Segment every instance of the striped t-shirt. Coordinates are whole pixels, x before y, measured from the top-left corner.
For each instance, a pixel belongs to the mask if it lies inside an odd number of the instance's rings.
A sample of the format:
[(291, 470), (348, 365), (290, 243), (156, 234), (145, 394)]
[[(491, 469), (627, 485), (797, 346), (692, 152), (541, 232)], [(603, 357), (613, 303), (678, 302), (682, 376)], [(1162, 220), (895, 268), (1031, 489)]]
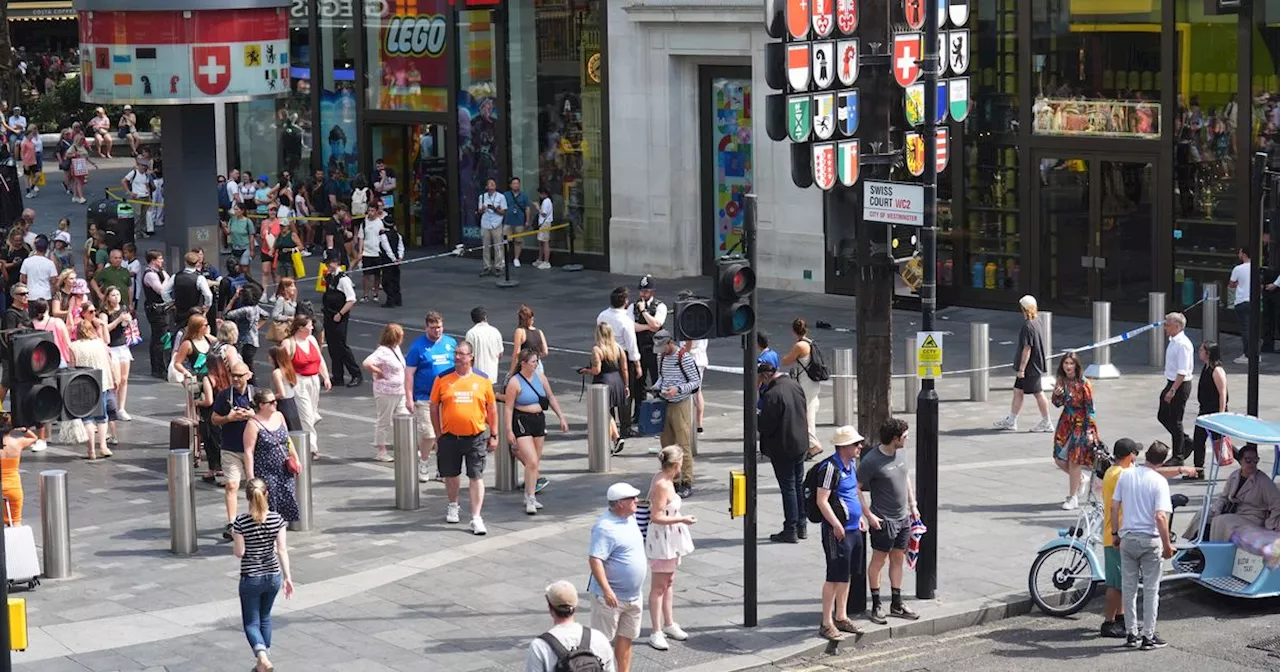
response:
[(241, 560), (241, 576), (264, 576), (281, 572), (278, 556), (275, 549), (275, 542), (278, 534), (286, 525), (285, 520), (276, 511), (270, 511), (262, 523), (254, 520), (250, 514), (245, 513), (239, 514), (233, 523), (233, 532), (244, 537), (245, 553)]

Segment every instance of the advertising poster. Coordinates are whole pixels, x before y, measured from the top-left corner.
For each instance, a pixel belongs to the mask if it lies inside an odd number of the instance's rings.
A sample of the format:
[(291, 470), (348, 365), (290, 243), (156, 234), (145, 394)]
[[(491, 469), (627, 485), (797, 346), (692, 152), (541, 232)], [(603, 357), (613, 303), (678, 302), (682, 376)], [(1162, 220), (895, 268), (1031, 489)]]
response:
[(322, 90), (320, 98), (320, 111), (321, 127), (316, 135), (316, 139), (320, 145), (326, 172), (330, 171), (336, 166), (341, 167), (347, 176), (354, 176), (357, 170), (358, 152), (358, 134), (356, 128), (356, 104), (354, 92), (347, 85), (339, 85), (338, 91)]
[(461, 11), (459, 21), (460, 46), (462, 57), (460, 67), (460, 87), (457, 98), (458, 114), (460, 202), (462, 217), (462, 243), (470, 248), (480, 244), (479, 216), (477, 212), (478, 200), (488, 179), (497, 179), (499, 192), (509, 189), (500, 171), (496, 136), (499, 113), (497, 106), (494, 61), (494, 29), (491, 11)]
[(447, 109), (449, 64), (446, 52), (450, 27), (447, 18), (451, 2), (447, 0), (397, 0), (381, 3), (381, 16), (366, 16), (368, 26), (371, 76), (368, 97), (369, 106), (377, 109), (434, 112), (442, 112)]
[(714, 164), (712, 191), (714, 214), (714, 255), (719, 256), (728, 252), (741, 240), (745, 195), (751, 191), (752, 183), (751, 80), (718, 77), (711, 80), (712, 121), (711, 138), (711, 154)]

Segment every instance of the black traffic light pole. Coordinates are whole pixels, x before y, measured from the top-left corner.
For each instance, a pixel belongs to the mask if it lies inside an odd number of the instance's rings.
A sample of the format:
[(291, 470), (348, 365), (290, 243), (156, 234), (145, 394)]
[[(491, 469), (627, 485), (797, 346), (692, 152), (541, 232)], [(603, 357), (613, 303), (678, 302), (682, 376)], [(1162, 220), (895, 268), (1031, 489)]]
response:
[[(924, 111), (923, 214), (924, 224), (922, 230), (923, 280), (919, 293), (922, 310), (922, 327), (925, 332), (935, 330), (936, 292), (937, 109), (938, 55), (938, 12), (946, 10), (931, 0), (925, 2), (925, 27), (923, 43), (922, 76), (924, 87)], [(916, 570), (916, 591), (918, 599), (934, 599), (937, 580), (937, 541), (939, 537), (938, 502), (938, 460), (939, 400), (932, 377), (921, 380), (917, 403), (917, 450), (916, 461), (918, 506), (920, 515), (930, 529), (922, 538)]]
[[(752, 318), (750, 329), (743, 335), (743, 451), (745, 483), (746, 511), (743, 517), (744, 601), (744, 626), (753, 628), (758, 624), (757, 605), (758, 582), (757, 561), (757, 518), (756, 511), (757, 489), (757, 466), (756, 449), (757, 437), (756, 412), (758, 397), (755, 374), (756, 320), (758, 299), (756, 290), (750, 293), (750, 303)], [(749, 192), (745, 198), (744, 216), (741, 243), (750, 266), (754, 271), (758, 260), (756, 240), (757, 195)]]
[(1264, 204), (1268, 195), (1270, 182), (1267, 177), (1266, 163), (1267, 155), (1263, 152), (1257, 152), (1254, 156), (1252, 168), (1254, 189), (1250, 203), (1248, 247), (1251, 259), (1250, 298), (1250, 322), (1247, 334), (1241, 334), (1253, 347), (1244, 353), (1248, 358), (1247, 397), (1247, 413), (1256, 416), (1259, 411), (1259, 376), (1262, 305), (1264, 287), (1263, 266), (1267, 261), (1262, 235), (1265, 218)]

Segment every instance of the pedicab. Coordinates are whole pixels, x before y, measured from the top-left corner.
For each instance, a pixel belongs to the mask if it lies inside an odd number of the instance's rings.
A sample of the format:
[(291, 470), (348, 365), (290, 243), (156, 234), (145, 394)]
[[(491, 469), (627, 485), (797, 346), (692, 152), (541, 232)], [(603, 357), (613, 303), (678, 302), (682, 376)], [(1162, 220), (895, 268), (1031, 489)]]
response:
[[(1223, 466), (1218, 459), (1209, 459), (1205, 474), (1208, 486), (1200, 506), (1199, 526), (1194, 540), (1178, 539), (1170, 515), (1170, 528), (1176, 552), (1171, 560), (1166, 560), (1162, 581), (1187, 579), (1223, 595), (1246, 598), (1280, 597), (1280, 533), (1253, 526), (1238, 527), (1227, 542), (1205, 541), (1210, 525), (1210, 510)], [(1101, 543), (1104, 502), (1100, 502), (1091, 483), (1088, 499), (1081, 508), (1076, 525), (1058, 531), (1058, 537), (1041, 547), (1029, 573), (1028, 586), (1033, 601), (1041, 611), (1054, 616), (1068, 616), (1082, 610), (1094, 596), (1105, 579), (1104, 565), (1096, 549)], [(1239, 447), (1248, 443), (1272, 447), (1275, 452), (1271, 474), (1273, 481), (1280, 472), (1280, 423), (1236, 413), (1216, 413), (1198, 417), (1196, 424), (1208, 433), (1211, 446), (1225, 437)], [(1099, 459), (1089, 478), (1101, 479), (1109, 460)], [(1171, 500), (1174, 511), (1189, 504), (1186, 494), (1173, 494)], [(1232, 465), (1235, 461), (1223, 459), (1222, 463)]]

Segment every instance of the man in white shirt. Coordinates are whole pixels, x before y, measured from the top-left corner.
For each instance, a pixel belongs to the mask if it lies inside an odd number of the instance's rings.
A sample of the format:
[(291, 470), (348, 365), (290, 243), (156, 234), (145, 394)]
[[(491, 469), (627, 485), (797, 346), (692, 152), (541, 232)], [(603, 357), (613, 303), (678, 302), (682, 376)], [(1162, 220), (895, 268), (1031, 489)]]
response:
[[(1172, 509), (1168, 481), (1157, 470), (1169, 456), (1169, 447), (1156, 441), (1146, 450), (1146, 463), (1140, 468), (1124, 470), (1117, 483), (1110, 505), (1114, 534), (1112, 543), (1121, 550), (1121, 586), (1125, 620), (1128, 630), (1125, 648), (1136, 648), (1140, 645), (1144, 651), (1167, 646), (1155, 631), (1158, 612), (1159, 592), (1162, 573), (1162, 561), (1175, 555), (1168, 524)], [(1143, 605), (1143, 618), (1140, 634), (1137, 619), (1137, 597), (1140, 578), (1142, 583)]]
[(24, 259), (20, 267), (21, 282), (28, 287), (30, 301), (42, 299), (48, 301), (52, 299), (52, 285), (58, 273), (55, 262), (47, 257), (48, 239), (43, 236), (38, 236), (35, 242), (35, 252)]
[(503, 263), (503, 226), (507, 209), (507, 201), (504, 195), (496, 191), (496, 181), (490, 178), (486, 184), (486, 191), (480, 195), (477, 211), (479, 216), (483, 247), (482, 251), (483, 269), (479, 276), (493, 275), (501, 275)]
[(1234, 308), (1240, 327), (1243, 353), (1233, 361), (1238, 364), (1246, 364), (1251, 353), (1250, 333), (1251, 323), (1251, 288), (1252, 272), (1250, 256), (1248, 250), (1242, 247), (1238, 251), (1239, 264), (1234, 267), (1230, 275), (1228, 286), (1235, 289)]
[[(121, 184), (125, 191), (128, 199), (142, 201), (148, 201), (152, 194), (152, 176), (148, 166), (144, 165), (139, 158), (134, 167), (121, 180)], [(147, 206), (141, 203), (133, 203), (135, 214), (135, 232), (140, 237), (147, 235), (146, 229), (147, 213)]]
[(1193, 375), (1194, 351), (1192, 343), (1185, 334), (1186, 318), (1182, 313), (1173, 312), (1166, 315), (1164, 321), (1164, 331), (1169, 340), (1166, 351), (1165, 376), (1167, 383), (1161, 394), (1158, 412), (1158, 421), (1170, 434), (1173, 454), (1180, 456), (1186, 454), (1183, 444), (1185, 437), (1183, 426), (1183, 417), (1190, 392)]
[(385, 211), (381, 200), (372, 200), (368, 205), (366, 216), (358, 232), (358, 243), (362, 273), (362, 293), (361, 302), (378, 301), (380, 274), (378, 268), (369, 268), (379, 266), (380, 243), (384, 226)]
[(487, 322), (487, 312), (483, 306), (477, 306), (471, 310), (470, 316), (474, 326), (465, 333), (465, 340), (473, 345), (473, 368), (488, 378), (494, 386), (496, 391), (500, 389), (502, 384), (499, 378), (499, 369), (503, 354), (504, 344), (501, 332)]
[[(560, 580), (546, 587), (545, 596), (553, 625), (546, 633), (531, 641), (524, 668), (525, 672), (554, 672), (561, 657), (585, 655), (576, 651), (579, 647), (588, 650), (598, 658), (604, 672), (616, 672), (615, 656), (610, 642), (602, 632), (576, 623), (575, 615), (578, 604), (577, 590), (569, 581)], [(559, 645), (559, 652), (551, 641)]]

